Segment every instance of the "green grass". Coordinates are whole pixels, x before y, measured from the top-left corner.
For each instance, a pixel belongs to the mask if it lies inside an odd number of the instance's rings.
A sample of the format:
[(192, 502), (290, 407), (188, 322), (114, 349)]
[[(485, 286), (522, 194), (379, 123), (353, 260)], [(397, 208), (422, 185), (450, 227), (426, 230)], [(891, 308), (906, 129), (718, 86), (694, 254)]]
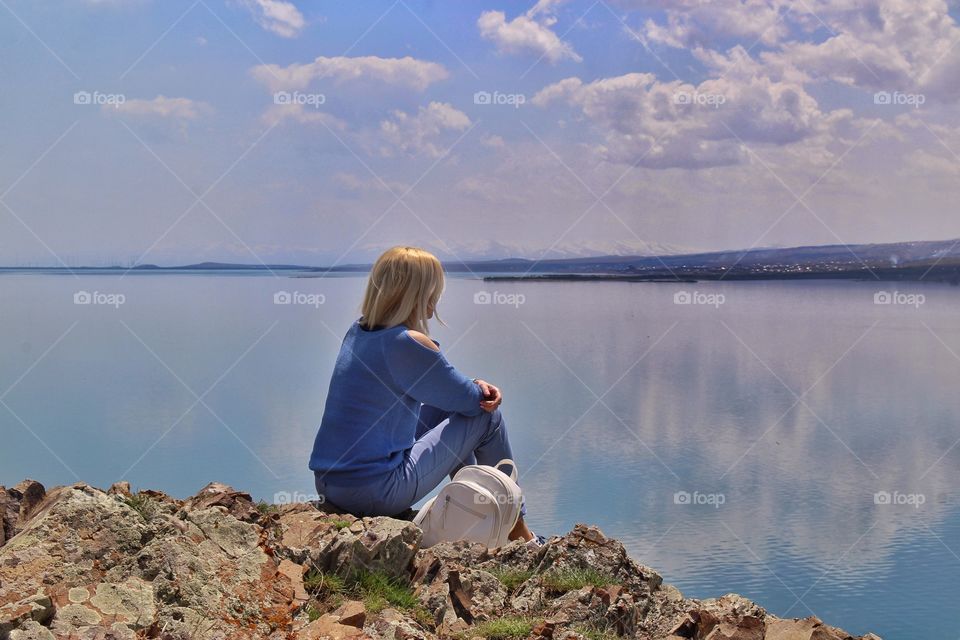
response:
[(541, 584), (547, 591), (560, 594), (579, 589), (587, 586), (602, 587), (614, 584), (619, 584), (618, 580), (609, 575), (601, 573), (591, 568), (585, 569), (564, 569), (548, 571), (541, 575)]
[(574, 627), (573, 630), (581, 634), (588, 640), (619, 640), (619, 636), (613, 631), (608, 628), (602, 628), (595, 625), (582, 625)]
[(403, 610), (410, 610), (421, 604), (409, 586), (397, 580), (376, 572), (360, 571), (352, 575), (350, 582), (353, 588), (364, 597), (365, 605), (369, 599), (370, 605), (367, 609), (376, 612), (385, 608), (387, 604)]
[(331, 524), (338, 530), (349, 527), (352, 523), (349, 521), (341, 519), (329, 519), (325, 521)]
[(519, 640), (529, 636), (536, 621), (530, 618), (522, 617), (504, 617), (481, 622), (463, 633), (461, 637), (482, 637), (491, 640)]
[(148, 495), (141, 493), (123, 498), (124, 503), (139, 513), (145, 521), (149, 521), (156, 515), (157, 507)]
[(422, 605), (410, 586), (403, 582), (378, 572), (358, 571), (346, 578), (312, 569), (306, 573), (303, 580), (306, 590), (333, 609), (346, 599), (362, 600), (367, 612), (375, 614), (390, 606), (404, 611), (413, 616), (421, 625), (432, 629), (434, 625), (433, 617)]
[(269, 503), (263, 500), (259, 500), (255, 506), (260, 515), (265, 516), (280, 512), (277, 505)]
[(346, 585), (343, 579), (336, 575), (332, 574), (327, 574), (315, 569), (309, 569), (303, 578), (303, 583), (306, 590), (310, 593), (318, 597), (327, 597), (335, 595), (342, 595), (346, 593)]
[(316, 620), (321, 617), (322, 613), (318, 608), (312, 606), (308, 606), (305, 610), (308, 616), (309, 621), (312, 622)]
[(497, 569), (491, 573), (506, 587), (508, 591), (512, 592), (523, 583), (530, 579), (535, 575), (533, 571), (529, 570), (513, 569)]

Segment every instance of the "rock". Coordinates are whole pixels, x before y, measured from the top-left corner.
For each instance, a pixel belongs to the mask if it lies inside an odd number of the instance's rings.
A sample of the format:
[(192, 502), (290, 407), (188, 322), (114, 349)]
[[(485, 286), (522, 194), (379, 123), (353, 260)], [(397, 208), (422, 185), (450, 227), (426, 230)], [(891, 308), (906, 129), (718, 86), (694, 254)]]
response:
[(260, 514), (249, 494), (237, 491), (228, 485), (216, 482), (211, 482), (193, 496), (185, 501), (182, 508), (187, 512), (204, 510), (216, 506), (222, 507), (231, 515), (240, 521), (253, 522), (259, 519)]
[(405, 580), (409, 578), (411, 563), (423, 533), (411, 523), (386, 517), (358, 518), (343, 514), (328, 514), (308, 504), (300, 504), (282, 511), (277, 520), (280, 532), (275, 551), (290, 560), (345, 577), (359, 569), (383, 573), (390, 577)]
[(687, 615), (671, 632), (670, 638), (695, 638), (699, 640), (764, 640), (766, 612), (756, 604), (736, 594), (729, 594), (717, 599), (702, 601), (687, 611)]
[(364, 639), (370, 637), (363, 630), (353, 626), (341, 624), (336, 616), (329, 614), (325, 614), (309, 624), (297, 633), (297, 637), (301, 640), (327, 640)]
[(497, 617), (506, 606), (507, 600), (507, 589), (497, 577), (483, 570), (466, 568), (455, 572), (451, 571), (447, 581), (451, 587), (451, 593), (473, 620), (486, 620)]
[(779, 619), (768, 621), (766, 625), (766, 629), (765, 638), (771, 640), (810, 640), (815, 630), (822, 625), (821, 621), (815, 618), (807, 618), (802, 620), (793, 620)]
[(610, 602), (603, 614), (607, 626), (620, 636), (631, 637), (635, 634), (640, 616), (640, 611), (631, 595), (627, 593), (617, 593), (612, 596), (606, 594), (600, 595), (602, 590), (598, 589), (597, 594), (603, 604)]
[[(482, 621), (527, 614), (536, 620), (530, 636), (533, 640), (583, 640), (587, 629), (638, 640), (856, 640), (816, 618), (781, 620), (754, 603), (734, 594), (711, 600), (689, 599), (662, 581), (656, 572), (631, 560), (620, 543), (606, 537), (597, 528), (580, 525), (536, 550), (518, 541), (493, 550), (468, 542), (443, 543), (418, 551), (422, 532), (409, 522), (390, 518), (362, 518), (319, 510), (315, 504), (289, 504), (259, 511), (247, 494), (214, 482), (184, 502), (150, 489), (131, 494), (127, 483), (116, 483), (107, 493), (81, 483), (45, 492), (38, 482), (26, 481), (11, 489), (0, 488), (0, 527), (5, 543), (0, 548), (0, 640), (135, 640), (145, 638), (223, 640), (278, 640), (331, 638), (337, 640), (435, 640), (442, 637), (474, 638)], [(307, 568), (347, 578), (361, 571), (377, 572), (411, 588), (420, 604), (407, 610), (368, 610), (362, 601), (371, 595), (349, 584), (340, 603), (325, 595), (311, 595), (304, 584)], [(610, 584), (592, 584), (561, 593), (543, 575), (560, 569), (591, 570), (610, 576)], [(508, 572), (520, 577), (507, 588), (502, 581)], [(880, 640), (871, 634), (859, 640)]]
[(10, 602), (0, 607), (0, 638), (19, 627), (23, 622), (31, 621), (46, 625), (53, 616), (55, 611), (51, 598), (45, 595), (37, 594), (15, 602)]
[(160, 504), (172, 506), (178, 508), (181, 506), (181, 502), (161, 491), (149, 489), (144, 489), (137, 492), (137, 495), (142, 495), (148, 498), (154, 502)]
[(11, 532), (14, 528), (19, 509), (18, 499), (12, 495), (9, 490), (4, 487), (0, 486), (0, 546), (4, 545), (8, 538), (13, 537)]
[(340, 606), (334, 613), (339, 619), (339, 623), (363, 629), (365, 622), (367, 613), (364, 604), (359, 601), (347, 601)]
[(33, 517), (19, 534), (0, 549), (0, 605), (17, 601), (29, 595), (44, 591), (50, 586), (67, 588), (100, 582), (106, 572), (115, 564), (129, 560), (139, 551), (148, 528), (136, 512), (102, 492), (80, 485), (55, 488), (36, 509)]
[[(427, 549), (419, 550), (414, 561), (415, 579), (417, 574), (423, 575), (429, 571), (428, 567), (437, 563), (442, 564), (454, 563), (463, 566), (470, 566), (480, 568), (484, 568), (488, 566), (505, 566), (500, 562), (491, 563), (490, 559), (494, 557), (484, 544), (475, 542), (460, 541), (456, 542), (442, 542)], [(519, 563), (517, 567), (525, 566)]]
[(121, 481), (112, 484), (108, 490), (107, 493), (111, 495), (116, 495), (130, 497), (132, 496), (131, 486), (128, 481)]
[(18, 523), (21, 528), (28, 522), (36, 510), (37, 506), (41, 503), (46, 493), (44, 486), (38, 482), (30, 479), (26, 479), (15, 485), (14, 490), (19, 492), (21, 495), (18, 518)]
[(37, 622), (32, 620), (23, 623), (18, 629), (11, 631), (8, 637), (11, 640), (57, 640), (51, 631)]
[(303, 580), (304, 572), (304, 567), (287, 559), (282, 559), (278, 568), (278, 572), (288, 579), (294, 592), (294, 601), (299, 605), (307, 603), (310, 597), (305, 588)]
[(107, 621), (115, 633), (132, 636), (134, 631), (150, 627), (156, 618), (156, 609), (153, 588), (151, 584), (139, 578), (132, 577), (120, 583), (103, 582), (84, 588), (73, 588), (68, 591), (67, 598), (71, 604), (63, 604), (62, 598), (57, 601), (61, 606), (56, 619), (50, 627), (60, 635), (69, 635), (89, 627), (96, 627)]
[[(764, 640), (848, 640), (852, 637), (840, 630), (824, 624), (820, 619), (811, 616), (803, 619), (781, 619), (768, 616), (765, 631)], [(878, 637), (873, 634), (867, 634), (862, 640), (871, 640)]]
[(523, 541), (513, 541), (499, 548), (488, 551), (484, 549), (485, 554), (480, 561), (497, 568), (520, 568), (525, 569), (531, 567), (540, 550), (530, 546)]
[(576, 628), (597, 628), (606, 629), (620, 636), (634, 637), (641, 617), (640, 610), (632, 595), (617, 588), (609, 590), (592, 586), (588, 586), (581, 589), (569, 592), (551, 601), (545, 603), (545, 610), (541, 610), (540, 615), (546, 615), (545, 619), (553, 623), (555, 631), (571, 631)]
[(395, 609), (387, 608), (380, 612), (373, 620), (368, 622), (364, 630), (375, 639), (380, 640), (432, 640), (434, 635), (425, 631), (422, 627)]
[(233, 558), (240, 559), (250, 554), (259, 553), (259, 531), (255, 525), (241, 521), (230, 515), (225, 507), (218, 506), (196, 511), (187, 511), (187, 521), (196, 525), (208, 540), (216, 544), (224, 553)]
[(0, 549), (0, 606), (17, 602), (31, 594), (46, 593), (58, 611), (50, 627), (57, 637), (132, 637), (138, 632), (162, 628), (172, 637), (201, 635), (212, 638), (263, 638), (292, 625), (291, 612), (296, 608), (294, 588), (280, 577), (277, 564), (260, 544), (261, 532), (255, 525), (237, 520), (221, 506), (187, 512), (187, 519), (181, 521), (161, 510), (157, 517), (146, 518), (123, 499), (83, 485), (57, 488), (48, 494), (22, 532)]
[(458, 618), (450, 622), (444, 622), (439, 625), (437, 629), (437, 634), (442, 638), (451, 637), (457, 638), (465, 635), (470, 626), (465, 620)]
[(6, 543), (24, 528), (45, 496), (45, 489), (42, 484), (33, 480), (27, 479), (8, 489), (0, 486), (0, 546)]
[(292, 505), (285, 505), (279, 516), (280, 538), (277, 547), (277, 552), (300, 564), (311, 561), (311, 553), (316, 553), (318, 549), (326, 548), (337, 534), (339, 525), (353, 523), (353, 516), (332, 516), (316, 509), (308, 504), (299, 503)]
[[(410, 522), (396, 520), (386, 517), (372, 517), (356, 522), (352, 525), (338, 530), (328, 545), (311, 554), (312, 565), (323, 571), (346, 576), (360, 569), (382, 573), (392, 578), (407, 579), (410, 574), (411, 563), (422, 536), (422, 531)], [(361, 532), (357, 532), (355, 525), (360, 523), (364, 526)]]
[(497, 617), (507, 604), (507, 590), (499, 579), (487, 571), (475, 567), (491, 556), (483, 544), (460, 542), (455, 543), (443, 542), (419, 552), (414, 563), (413, 583), (419, 599), (437, 622), (448, 627), (459, 619), (471, 624), (477, 621)]
[(630, 558), (624, 546), (617, 540), (606, 538), (599, 528), (577, 523), (572, 531), (562, 537), (555, 536), (549, 539), (539, 550), (534, 560), (533, 572), (540, 574), (549, 570), (570, 569), (592, 569), (602, 574), (609, 575), (631, 592), (637, 593), (642, 592), (649, 593), (659, 588), (662, 582), (661, 576), (652, 569), (639, 564)]
[(556, 621), (544, 621), (534, 625), (531, 631), (531, 635), (535, 638), (544, 638), (548, 640), (552, 640), (556, 625)]

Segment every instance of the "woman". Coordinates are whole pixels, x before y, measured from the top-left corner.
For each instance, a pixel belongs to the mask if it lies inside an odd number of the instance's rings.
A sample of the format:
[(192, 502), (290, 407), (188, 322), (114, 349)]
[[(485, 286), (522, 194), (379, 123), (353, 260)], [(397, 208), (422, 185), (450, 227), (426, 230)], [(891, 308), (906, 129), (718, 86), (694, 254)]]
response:
[[(397, 515), (413, 505), (463, 465), (474, 463), (492, 465), (505, 458), (514, 459), (501, 413), (502, 394), (496, 386), (479, 379), (470, 380), (451, 365), (428, 334), (427, 320), (433, 318), (444, 286), (444, 273), (437, 258), (425, 250), (409, 247), (393, 247), (378, 258), (370, 274), (362, 306), (362, 317), (353, 324), (345, 336), (336, 362), (323, 415), (309, 464), (315, 475), (318, 493), (333, 505), (357, 515)], [(536, 540), (524, 522), (522, 513), (509, 539)]]

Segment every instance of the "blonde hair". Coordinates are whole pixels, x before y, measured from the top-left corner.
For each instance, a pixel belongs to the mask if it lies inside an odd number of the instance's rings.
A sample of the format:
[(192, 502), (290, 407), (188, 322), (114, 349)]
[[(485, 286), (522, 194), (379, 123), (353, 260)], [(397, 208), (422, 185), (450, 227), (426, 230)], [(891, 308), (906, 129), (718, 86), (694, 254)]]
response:
[[(440, 262), (432, 253), (416, 247), (398, 246), (385, 251), (375, 262), (370, 273), (361, 309), (362, 315), (361, 324), (365, 329), (384, 328), (405, 324), (412, 329), (428, 334), (427, 321), (431, 311), (436, 315), (436, 307), (444, 287), (444, 273)], [(443, 323), (437, 315), (437, 322)]]

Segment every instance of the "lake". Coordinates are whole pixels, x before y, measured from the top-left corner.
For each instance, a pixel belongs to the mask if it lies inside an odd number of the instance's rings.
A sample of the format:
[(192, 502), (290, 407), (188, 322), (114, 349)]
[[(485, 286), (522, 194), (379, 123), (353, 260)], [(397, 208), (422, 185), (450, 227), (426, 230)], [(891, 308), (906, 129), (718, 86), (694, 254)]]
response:
[[(890, 638), (955, 638), (960, 621), (960, 507), (957, 486), (960, 444), (960, 288), (936, 285), (843, 282), (654, 284), (650, 283), (511, 283), (450, 277), (439, 310), (447, 325), (433, 332), (455, 366), (499, 385), (535, 532), (564, 533), (577, 521), (595, 523), (689, 596), (707, 597), (738, 591), (780, 616), (814, 615), (857, 634), (872, 631)], [(305, 499), (315, 490), (306, 465), (340, 339), (357, 314), (364, 278), (354, 276), (322, 278), (132, 273), (128, 275), (5, 275), (0, 278), (0, 426), (0, 483), (9, 485), (30, 476), (49, 486), (82, 480), (104, 488), (121, 479), (183, 497), (218, 479), (270, 501)]]

